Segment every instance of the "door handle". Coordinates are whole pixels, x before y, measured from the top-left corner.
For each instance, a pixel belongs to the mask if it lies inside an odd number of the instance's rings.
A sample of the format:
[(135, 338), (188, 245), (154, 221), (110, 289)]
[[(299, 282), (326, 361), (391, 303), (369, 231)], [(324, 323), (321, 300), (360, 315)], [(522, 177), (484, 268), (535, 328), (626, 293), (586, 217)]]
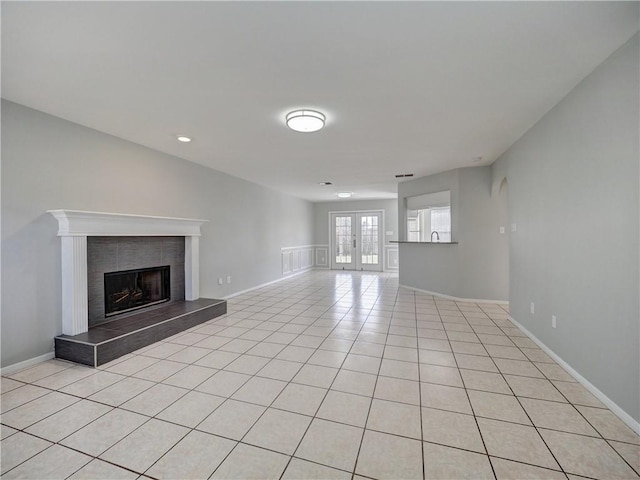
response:
[(353, 243), (353, 248), (356, 248), (356, 241), (354, 238)]

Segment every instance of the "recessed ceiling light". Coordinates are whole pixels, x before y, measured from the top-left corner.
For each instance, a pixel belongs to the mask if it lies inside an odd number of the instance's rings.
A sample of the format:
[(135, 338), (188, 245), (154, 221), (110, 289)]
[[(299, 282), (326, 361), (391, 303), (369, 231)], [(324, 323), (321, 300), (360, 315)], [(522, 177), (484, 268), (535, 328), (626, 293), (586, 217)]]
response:
[(295, 131), (305, 133), (309, 133), (317, 131), (324, 127), (326, 118), (325, 115), (320, 112), (312, 110), (305, 109), (303, 110), (298, 110), (290, 112), (286, 116), (286, 123), (288, 127)]
[(320, 182), (319, 185), (323, 186), (327, 186), (332, 185), (332, 182)]
[(336, 195), (340, 198), (350, 198), (353, 194), (353, 192), (340, 192)]
[(191, 142), (192, 140), (191, 138), (183, 135), (177, 135), (176, 137), (178, 141), (185, 143)]
[(479, 162), (483, 160), (483, 157), (481, 156), (476, 156), (478, 157), (474, 157), (472, 160), (474, 163)]

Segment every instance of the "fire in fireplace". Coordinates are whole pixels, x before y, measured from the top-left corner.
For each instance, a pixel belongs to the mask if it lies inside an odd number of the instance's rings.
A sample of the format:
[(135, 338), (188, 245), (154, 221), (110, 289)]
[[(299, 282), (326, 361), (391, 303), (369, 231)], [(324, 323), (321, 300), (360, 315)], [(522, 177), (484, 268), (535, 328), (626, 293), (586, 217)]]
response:
[(170, 266), (165, 266), (123, 271), (104, 273), (105, 303), (105, 317), (107, 317), (156, 304), (170, 300)]

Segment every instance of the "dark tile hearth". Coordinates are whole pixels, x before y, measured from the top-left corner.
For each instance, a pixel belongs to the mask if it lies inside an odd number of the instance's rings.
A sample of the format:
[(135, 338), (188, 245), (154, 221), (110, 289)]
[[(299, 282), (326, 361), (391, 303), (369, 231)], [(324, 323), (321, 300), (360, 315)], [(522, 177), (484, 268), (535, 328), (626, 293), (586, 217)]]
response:
[(73, 336), (62, 335), (55, 338), (55, 357), (96, 367), (151, 344), (169, 337), (194, 326), (225, 314), (227, 310), (227, 302), (223, 300), (202, 298), (194, 301), (182, 301), (151, 309), (92, 327), (88, 332)]

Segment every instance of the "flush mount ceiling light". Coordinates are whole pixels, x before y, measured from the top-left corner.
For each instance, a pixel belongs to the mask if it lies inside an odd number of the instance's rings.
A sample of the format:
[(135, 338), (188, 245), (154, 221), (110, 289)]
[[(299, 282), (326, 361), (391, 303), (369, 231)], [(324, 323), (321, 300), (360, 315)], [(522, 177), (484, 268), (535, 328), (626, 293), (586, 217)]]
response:
[(176, 137), (178, 141), (185, 143), (191, 142), (192, 140), (191, 138), (184, 135), (177, 135)]
[(286, 123), (288, 127), (297, 132), (308, 133), (318, 131), (324, 127), (326, 118), (325, 115), (320, 112), (312, 110), (305, 109), (303, 110), (298, 110), (290, 112), (286, 116)]
[(353, 194), (353, 192), (340, 192), (336, 195), (340, 198), (350, 198)]

